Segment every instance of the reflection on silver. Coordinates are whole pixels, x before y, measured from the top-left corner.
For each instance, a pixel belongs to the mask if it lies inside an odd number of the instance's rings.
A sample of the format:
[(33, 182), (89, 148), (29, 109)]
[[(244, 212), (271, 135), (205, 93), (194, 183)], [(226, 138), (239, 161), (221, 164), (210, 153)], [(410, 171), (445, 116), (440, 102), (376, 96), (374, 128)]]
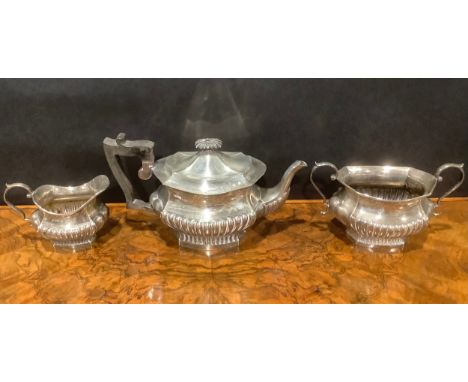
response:
[[(289, 194), (290, 184), (296, 172), (307, 165), (304, 161), (296, 161), (287, 169), (281, 181), (274, 188), (264, 189), (254, 184), (262, 177), (266, 170), (266, 165), (259, 160), (239, 152), (221, 152), (222, 140), (211, 138), (197, 140), (195, 144), (197, 152), (179, 152), (154, 162), (153, 141), (127, 141), (124, 134), (119, 134), (118, 139), (105, 138), (103, 143), (106, 157), (115, 176), (125, 195), (128, 207), (155, 211), (159, 212), (162, 221), (177, 232), (180, 246), (202, 250), (209, 254), (213, 250), (237, 247), (246, 230), (255, 223), (257, 218), (277, 209), (283, 204)], [(150, 197), (149, 203), (136, 198), (131, 184), (120, 166), (116, 156), (138, 156), (142, 161), (142, 167), (139, 172), (140, 179), (148, 179), (153, 172), (162, 184)]]
[[(75, 187), (66, 187), (50, 185), (43, 185), (33, 191), (27, 184), (19, 183), (7, 184), (4, 193), (4, 202), (24, 219), (30, 222), (44, 238), (52, 241), (54, 248), (75, 251), (84, 250), (90, 248), (95, 238), (97, 231), (102, 228), (108, 216), (108, 211), (106, 206), (97, 199), (98, 195), (105, 191), (109, 185), (109, 179), (104, 175), (100, 175), (89, 182)], [(31, 198), (37, 209), (28, 219), (24, 212), (12, 204), (7, 198), (8, 191), (16, 187), (23, 188), (28, 192), (27, 197)]]
[[(464, 177), (463, 164), (445, 164), (439, 167), (434, 175), (409, 167), (379, 166), (346, 166), (339, 170), (332, 163), (322, 162), (315, 165), (311, 172), (310, 179), (315, 188), (324, 200), (325, 209), (322, 213), (326, 214), (329, 208), (346, 227), (347, 235), (357, 244), (371, 251), (378, 250), (392, 252), (402, 249), (408, 236), (416, 234), (427, 226), (430, 216), (436, 213), (436, 208), (441, 200), (457, 189), (462, 184)], [(328, 201), (313, 179), (314, 173), (319, 167), (332, 167), (334, 172), (331, 176), (332, 180), (338, 181), (342, 186)], [(443, 180), (440, 174), (448, 168), (457, 168), (461, 174), (460, 181), (444, 194), (434, 203), (429, 199), (438, 183)]]

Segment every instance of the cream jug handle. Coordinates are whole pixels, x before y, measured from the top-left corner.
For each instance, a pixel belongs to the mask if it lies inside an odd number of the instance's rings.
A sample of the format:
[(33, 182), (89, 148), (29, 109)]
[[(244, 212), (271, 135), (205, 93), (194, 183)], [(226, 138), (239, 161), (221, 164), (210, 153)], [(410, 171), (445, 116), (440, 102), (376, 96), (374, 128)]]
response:
[[(440, 197), (439, 197), (436, 202), (436, 206), (437, 208), (440, 202), (440, 201), (452, 193), (461, 186), (462, 182), (463, 184), (465, 174), (463, 169), (464, 165), (463, 163), (459, 164), (452, 163), (448, 163), (444, 164), (439, 167), (434, 175), (436, 178), (438, 183), (443, 181), (443, 177), (441, 175), (442, 172), (449, 168), (455, 168), (459, 170), (461, 174), (460, 179), (457, 183)], [(434, 185), (434, 189), (431, 191), (434, 191), (435, 187)]]
[(7, 194), (11, 189), (16, 188), (22, 188), (26, 190), (28, 192), (26, 196), (29, 198), (33, 197), (32, 196), (32, 192), (33, 192), (29, 186), (23, 183), (14, 183), (10, 184), (6, 184), (6, 187), (3, 196), (3, 198), (5, 202), (11, 209), (25, 220), (27, 221), (31, 221), (31, 219), (26, 217), (26, 215), (23, 210), (22, 210), (17, 207), (7, 199)]
[(140, 158), (142, 165), (138, 172), (139, 179), (146, 180), (151, 178), (152, 172), (152, 168), (154, 164), (154, 142), (147, 140), (134, 140), (136, 141), (127, 140), (124, 133), (120, 133), (115, 139), (105, 138), (103, 144), (105, 155), (112, 172), (123, 192), (125, 196), (128, 208), (148, 210), (152, 210), (150, 203), (144, 201), (135, 197), (135, 192), (134, 188), (126, 175), (117, 159), (118, 156), (132, 157), (136, 156)]
[(337, 167), (333, 164), (329, 162), (322, 162), (318, 163), (316, 162), (314, 167), (312, 168), (310, 176), (310, 180), (312, 184), (321, 197), (322, 197), (324, 205), (324, 210), (321, 211), (322, 216), (323, 215), (327, 213), (329, 208), (329, 200), (328, 200), (320, 189), (315, 182), (313, 178), (313, 175), (316, 170), (321, 167), (330, 167), (336, 172), (329, 177), (332, 181), (336, 180), (336, 176), (338, 171)]

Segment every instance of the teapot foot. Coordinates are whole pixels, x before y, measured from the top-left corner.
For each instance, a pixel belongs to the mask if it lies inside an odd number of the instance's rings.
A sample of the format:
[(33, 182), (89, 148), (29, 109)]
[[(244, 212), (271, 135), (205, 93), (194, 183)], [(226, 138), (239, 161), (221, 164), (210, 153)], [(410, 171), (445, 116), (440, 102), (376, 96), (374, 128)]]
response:
[(351, 239), (358, 249), (366, 252), (377, 253), (389, 253), (387, 254), (397, 253), (402, 251), (405, 245), (405, 238), (381, 238), (377, 237), (363, 236), (359, 234), (353, 230), (347, 229), (346, 232), (347, 236)]
[(79, 240), (57, 241), (56, 241), (52, 243), (55, 250), (59, 251), (70, 252), (75, 252), (84, 251), (92, 248), (92, 245), (95, 239), (95, 237), (91, 237), (84, 240), (83, 239)]
[(237, 249), (239, 246), (240, 241), (244, 233), (242, 232), (229, 235), (221, 236), (200, 236), (190, 235), (180, 232), (178, 234), (179, 242), (179, 246), (183, 248), (187, 248), (203, 252), (209, 255), (216, 253), (223, 252), (228, 250)]

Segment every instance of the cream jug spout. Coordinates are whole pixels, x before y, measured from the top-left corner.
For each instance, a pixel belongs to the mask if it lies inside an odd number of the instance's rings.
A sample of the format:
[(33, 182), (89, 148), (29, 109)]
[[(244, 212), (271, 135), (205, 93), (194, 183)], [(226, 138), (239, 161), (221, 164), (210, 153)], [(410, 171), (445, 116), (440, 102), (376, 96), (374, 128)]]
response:
[[(76, 215), (85, 209), (89, 205), (95, 201), (97, 197), (105, 191), (109, 187), (110, 183), (108, 177), (104, 175), (99, 175), (88, 182), (79, 186), (73, 187), (50, 186), (48, 185), (40, 187), (34, 191), (33, 197), (33, 201), (40, 211), (52, 216), (59, 216), (64, 217)], [(70, 206), (66, 208), (49, 208), (48, 197), (51, 193), (55, 195), (54, 201), (66, 203)]]
[(291, 164), (284, 174), (280, 182), (275, 186), (271, 188), (259, 188), (260, 194), (260, 202), (257, 211), (257, 216), (263, 216), (280, 208), (284, 203), (288, 197), (292, 180), (298, 171), (307, 166), (306, 162), (298, 160)]

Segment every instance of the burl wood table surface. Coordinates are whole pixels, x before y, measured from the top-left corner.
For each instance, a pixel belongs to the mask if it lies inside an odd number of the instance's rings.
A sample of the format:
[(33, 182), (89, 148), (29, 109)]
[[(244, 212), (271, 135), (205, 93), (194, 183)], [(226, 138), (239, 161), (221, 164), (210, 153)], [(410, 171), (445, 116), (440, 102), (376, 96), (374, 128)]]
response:
[(126, 210), (123, 205), (111, 205), (109, 221), (91, 250), (77, 254), (54, 252), (50, 244), (39, 237), (32, 227), (4, 207), (0, 207), (0, 302), (5, 303), (468, 303), (468, 200), (454, 199), (441, 203), (440, 216), (432, 218), (428, 230), (410, 239), (405, 252), (391, 255), (363, 253), (354, 249), (337, 223), (330, 221), (330, 216), (320, 216), (321, 203), (289, 201), (282, 209), (257, 222), (248, 232), (239, 251), (208, 257), (204, 255), (179, 249), (173, 232), (154, 215)]

